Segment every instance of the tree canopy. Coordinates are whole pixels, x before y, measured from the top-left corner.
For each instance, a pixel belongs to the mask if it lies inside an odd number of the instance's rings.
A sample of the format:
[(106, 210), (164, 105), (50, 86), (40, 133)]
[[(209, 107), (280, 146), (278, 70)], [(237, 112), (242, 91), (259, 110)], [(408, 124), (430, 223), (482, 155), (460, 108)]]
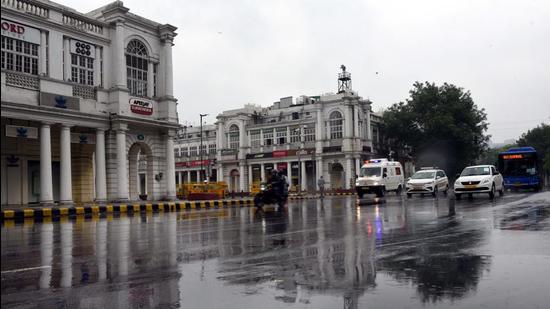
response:
[(425, 82), (425, 83), (416, 82), (410, 92), (410, 98), (403, 102), (392, 105), (383, 115), (384, 129), (386, 136), (412, 147), (412, 154), (415, 159), (417, 166), (437, 166), (445, 170), (452, 175), (460, 171), (467, 165), (474, 163), (476, 158), (487, 149), (489, 136), (485, 134), (488, 126), (486, 113), (484, 109), (479, 109), (471, 97), (470, 92), (454, 85), (445, 83), (439, 87), (434, 83)]
[(542, 123), (542, 124), (532, 129), (525, 133), (519, 138), (517, 142), (518, 146), (529, 146), (533, 147), (537, 150), (539, 159), (542, 163), (543, 169), (546, 173), (550, 173), (550, 125)]

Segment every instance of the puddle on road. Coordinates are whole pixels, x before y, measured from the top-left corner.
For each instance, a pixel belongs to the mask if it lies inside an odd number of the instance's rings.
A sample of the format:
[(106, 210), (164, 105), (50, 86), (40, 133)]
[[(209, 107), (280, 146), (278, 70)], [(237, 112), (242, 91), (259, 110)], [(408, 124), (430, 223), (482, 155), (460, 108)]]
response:
[[(112, 220), (48, 223), (2, 229), (2, 307), (141, 308), (276, 308), (285, 307), (298, 308), (427, 307), (478, 307), (511, 308), (542, 304), (548, 285), (545, 274), (550, 270), (550, 247), (542, 247), (530, 253), (525, 249), (534, 238), (531, 234), (487, 229), (486, 221), (494, 217), (501, 229), (506, 219), (518, 217), (510, 222), (525, 220), (539, 225), (548, 220), (548, 213), (537, 205), (480, 210), (445, 201), (423, 201), (416, 198), (414, 207), (406, 207), (401, 200), (388, 199), (388, 204), (356, 207), (355, 200), (349, 198), (299, 202), (283, 212), (257, 212), (252, 209), (234, 209), (197, 215), (170, 213), (151, 217), (117, 218)], [(511, 244), (518, 255), (498, 250)], [(505, 302), (497, 298), (514, 292), (513, 297)], [(510, 215), (527, 210), (527, 217)], [(18, 273), (11, 270), (24, 268), (29, 269)], [(528, 289), (529, 281), (537, 285)]]

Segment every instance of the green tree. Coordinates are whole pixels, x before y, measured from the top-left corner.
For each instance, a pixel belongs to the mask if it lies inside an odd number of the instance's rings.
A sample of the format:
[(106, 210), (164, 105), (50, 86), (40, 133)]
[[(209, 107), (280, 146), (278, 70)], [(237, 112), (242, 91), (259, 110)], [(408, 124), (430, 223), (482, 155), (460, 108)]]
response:
[(441, 86), (428, 82), (422, 83), (416, 82), (410, 93), (410, 98), (403, 102), (392, 105), (383, 115), (384, 131), (387, 136), (407, 145), (412, 146), (412, 154), (415, 159), (417, 166), (437, 166), (446, 170), (448, 174), (453, 175), (467, 165), (472, 164), (487, 149), (489, 136), (485, 135), (488, 125), (485, 110), (477, 107), (471, 97), (470, 92), (454, 85), (445, 83)]
[(542, 123), (542, 124), (532, 129), (525, 133), (519, 138), (517, 142), (518, 146), (529, 146), (534, 147), (537, 151), (539, 160), (541, 164), (543, 170), (546, 176), (550, 173), (550, 125)]

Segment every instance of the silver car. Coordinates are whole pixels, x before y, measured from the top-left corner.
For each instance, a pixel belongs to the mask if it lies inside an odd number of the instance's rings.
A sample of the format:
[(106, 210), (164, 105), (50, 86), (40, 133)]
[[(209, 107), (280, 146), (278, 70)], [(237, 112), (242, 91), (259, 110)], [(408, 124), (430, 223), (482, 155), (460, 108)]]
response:
[(438, 192), (442, 192), (446, 195), (449, 188), (448, 178), (443, 170), (437, 169), (422, 169), (418, 171), (407, 180), (406, 187), (406, 191), (407, 197), (411, 197), (413, 193), (414, 194), (430, 194), (435, 197)]

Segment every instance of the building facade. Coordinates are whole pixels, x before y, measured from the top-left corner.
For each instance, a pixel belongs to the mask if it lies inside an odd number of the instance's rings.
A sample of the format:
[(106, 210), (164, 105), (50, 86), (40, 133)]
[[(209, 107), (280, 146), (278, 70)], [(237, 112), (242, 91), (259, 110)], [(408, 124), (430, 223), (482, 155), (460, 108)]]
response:
[(227, 182), (230, 191), (241, 192), (249, 192), (253, 183), (266, 180), (272, 169), (286, 170), (292, 191), (317, 191), (317, 181), (322, 175), (326, 183), (325, 187), (331, 189), (351, 189), (363, 161), (377, 155), (373, 147), (373, 140), (371, 102), (362, 98), (349, 87), (339, 87), (339, 93), (315, 96), (285, 97), (268, 107), (253, 105), (247, 105), (239, 109), (224, 111), (218, 115), (216, 125), (203, 126), (203, 157), (200, 159), (200, 131), (197, 127), (181, 130), (177, 141), (176, 150), (178, 183), (201, 181), (207, 179)]
[[(50, 1), (22, 0), (2, 1), (1, 26), (2, 54), (1, 61), (1, 165), (2, 205), (10, 204), (95, 202), (136, 200), (140, 197), (148, 199), (175, 198), (174, 156), (173, 147), (175, 135), (179, 127), (172, 81), (172, 49), (176, 28), (168, 24), (160, 24), (130, 13), (120, 0), (84, 14)], [(146, 170), (143, 177), (138, 173), (139, 168)]]

